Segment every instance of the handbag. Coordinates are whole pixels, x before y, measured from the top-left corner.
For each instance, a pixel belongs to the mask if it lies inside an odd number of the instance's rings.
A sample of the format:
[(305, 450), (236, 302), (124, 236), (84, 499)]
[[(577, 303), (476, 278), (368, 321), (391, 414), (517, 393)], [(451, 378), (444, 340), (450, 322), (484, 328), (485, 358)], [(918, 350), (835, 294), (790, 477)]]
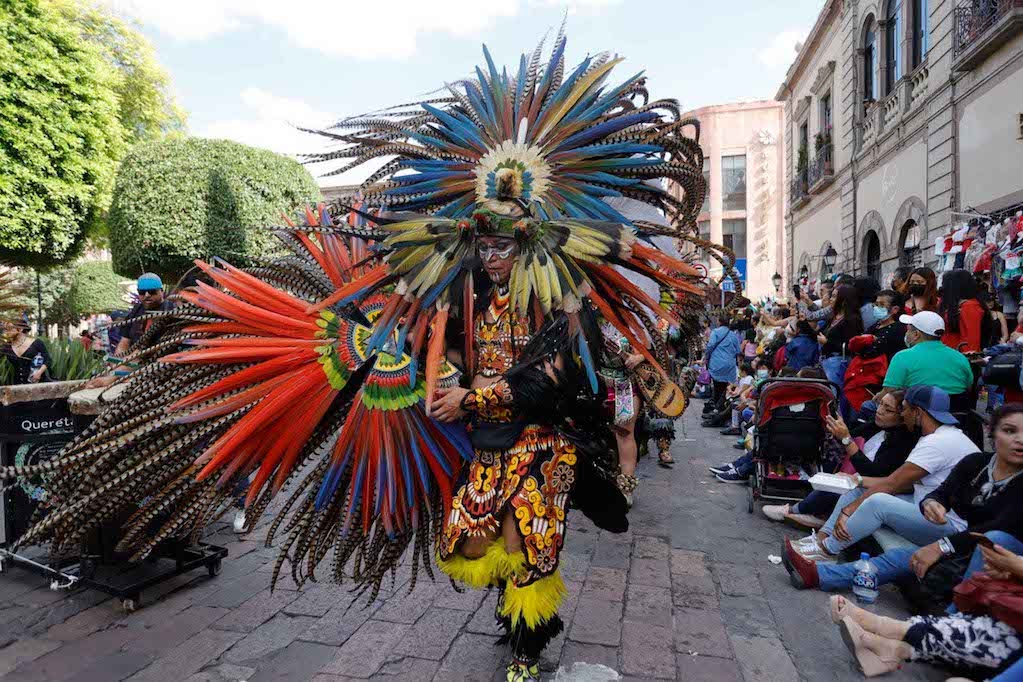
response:
[(961, 612), (977, 615), (988, 614), (1018, 631), (1023, 633), (1023, 584), (1015, 580), (998, 579), (984, 572), (974, 574), (954, 588), (954, 603)]
[(1020, 381), (1021, 365), (1023, 365), (1023, 351), (1014, 349), (997, 355), (991, 358), (983, 370), (983, 380), (985, 384), (1008, 388), (1020, 389)]

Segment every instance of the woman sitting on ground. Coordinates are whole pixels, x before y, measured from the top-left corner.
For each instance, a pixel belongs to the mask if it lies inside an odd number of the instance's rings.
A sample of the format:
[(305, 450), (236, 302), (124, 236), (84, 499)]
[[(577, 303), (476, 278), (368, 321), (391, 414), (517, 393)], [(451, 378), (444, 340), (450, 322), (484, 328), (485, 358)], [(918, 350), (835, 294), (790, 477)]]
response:
[[(850, 477), (858, 486), (863, 477), (882, 478), (890, 475), (903, 465), (918, 440), (918, 436), (908, 430), (902, 420), (901, 409), (904, 394), (900, 391), (887, 394), (882, 400), (874, 418), (875, 432), (864, 443), (862, 448), (852, 439), (848, 428), (842, 419), (827, 417), (825, 424), (829, 433), (842, 444), (856, 474)], [(814, 490), (805, 499), (794, 505), (765, 505), (762, 510), (765, 516), (774, 521), (791, 521), (808, 528), (817, 529), (824, 525), (824, 519), (832, 513), (840, 498), (839, 494)]]
[[(842, 628), (843, 639), (866, 677), (874, 677), (898, 670), (906, 661), (925, 662), (953, 668), (975, 679), (989, 679), (993, 682), (1017, 682), (1023, 678), (1023, 643), (1018, 632), (1013, 627), (988, 615), (972, 615), (953, 613), (943, 616), (917, 616), (905, 621), (879, 616), (856, 606), (840, 595), (831, 596), (830, 607), (832, 620)], [(997, 544), (990, 548), (980, 547), (986, 571), (996, 578), (1023, 582), (1023, 558)]]
[[(933, 528), (945, 527), (953, 511), (967, 523), (967, 529), (947, 534), (915, 551), (904, 548), (893, 549), (871, 559), (880, 586), (915, 574), (921, 580), (940, 561), (958, 557), (961, 569), (942, 572), (949, 584), (930, 585), (931, 596), (938, 595), (949, 601), (956, 582), (980, 565), (980, 555), (976, 554), (978, 534), (1000, 533), (991, 540), (1012, 545), (1014, 549), (1023, 549), (1013, 538), (1023, 537), (1023, 455), (1023, 404), (1007, 404), (998, 409), (992, 417), (991, 436), (995, 446), (995, 454), (976, 453), (962, 458), (943, 483), (920, 502), (919, 509)], [(784, 559), (793, 585), (799, 588), (818, 587), (826, 592), (850, 589), (856, 572), (855, 563), (835, 564), (811, 561), (790, 552)], [(973, 554), (972, 563), (966, 561)]]
[(903, 465), (886, 478), (862, 477), (860, 486), (842, 496), (829, 519), (819, 533), (797, 543), (786, 540), (783, 549), (783, 559), (790, 563), (795, 560), (786, 557), (797, 554), (811, 564), (815, 561), (832, 562), (842, 550), (869, 536), (883, 526), (887, 526), (914, 544), (924, 545), (965, 529), (967, 523), (953, 512), (949, 512), (943, 524), (937, 524), (925, 517), (918, 505), (943, 482), (961, 459), (978, 451), (976, 445), (956, 427), (957, 421), (950, 413), (949, 395), (936, 387), (919, 385), (910, 387), (903, 402), (903, 420), (909, 430), (921, 432), (921, 437)]

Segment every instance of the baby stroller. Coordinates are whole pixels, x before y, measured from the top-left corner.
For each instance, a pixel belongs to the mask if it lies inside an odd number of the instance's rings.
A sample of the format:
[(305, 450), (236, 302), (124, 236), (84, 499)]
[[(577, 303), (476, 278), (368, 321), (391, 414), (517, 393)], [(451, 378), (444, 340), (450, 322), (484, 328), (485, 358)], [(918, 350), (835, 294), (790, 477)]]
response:
[(811, 490), (808, 482), (799, 475), (800, 470), (811, 476), (821, 469), (826, 432), (823, 418), (828, 414), (836, 414), (839, 388), (828, 380), (794, 378), (767, 379), (760, 389), (758, 402), (753, 450), (754, 468), (748, 491), (748, 512), (753, 513), (756, 501), (799, 502)]

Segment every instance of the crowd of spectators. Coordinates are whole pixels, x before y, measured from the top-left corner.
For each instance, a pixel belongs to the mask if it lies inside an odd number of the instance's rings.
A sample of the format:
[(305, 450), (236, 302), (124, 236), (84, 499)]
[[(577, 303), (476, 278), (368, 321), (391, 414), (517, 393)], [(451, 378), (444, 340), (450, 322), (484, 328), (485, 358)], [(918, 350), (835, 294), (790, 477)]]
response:
[[(1020, 388), (986, 389), (1004, 395), (1004, 405), (978, 403), (978, 380), (989, 348), (1023, 339), (1023, 330), (994, 305), (988, 287), (968, 271), (952, 270), (939, 277), (930, 268), (899, 268), (888, 289), (867, 278), (840, 276), (817, 287), (817, 297), (806, 285), (794, 287), (792, 298), (719, 316), (709, 336), (705, 354), (703, 427), (719, 429), (739, 452), (734, 460), (709, 469), (723, 483), (748, 484), (758, 465), (757, 474), (807, 481), (818, 473), (837, 474), (847, 490), (844, 495), (815, 488), (796, 503), (762, 505), (761, 512), (770, 520), (806, 528), (806, 537), (785, 539), (781, 556), (794, 588), (849, 592), (858, 578), (857, 558), (866, 551), (879, 585), (896, 583), (917, 615), (907, 621), (880, 618), (836, 595), (831, 602), (832, 615), (862, 671), (869, 677), (893, 671), (909, 660), (939, 663), (975, 679), (1023, 679), (1023, 646), (1014, 626), (1023, 621), (1023, 468), (1023, 404), (1016, 403)], [(790, 378), (827, 382), (834, 394), (834, 409), (821, 419), (824, 435), (813, 467), (763, 469), (767, 457), (757, 442), (765, 381)], [(1006, 610), (959, 612), (953, 603), (954, 591), (992, 577), (1019, 587), (1019, 620)]]

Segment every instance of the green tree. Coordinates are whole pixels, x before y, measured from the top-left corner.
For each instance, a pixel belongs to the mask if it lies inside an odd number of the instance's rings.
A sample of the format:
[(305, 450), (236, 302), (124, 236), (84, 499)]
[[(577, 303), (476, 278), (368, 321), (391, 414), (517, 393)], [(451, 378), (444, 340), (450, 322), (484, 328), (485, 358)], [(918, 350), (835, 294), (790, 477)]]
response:
[(246, 263), (250, 257), (265, 255), (274, 242), (270, 235), (256, 228), (282, 224), (281, 213), (290, 213), (298, 206), (318, 201), (321, 196), (316, 182), (303, 166), (284, 156), (225, 140), (189, 139), (170, 139), (138, 145), (125, 157), (118, 174), (109, 220), (114, 272), (133, 278), (145, 271), (157, 272), (169, 283), (191, 268), (194, 259), (219, 256), (238, 264)]
[(75, 316), (82, 318), (95, 314), (108, 313), (114, 310), (129, 308), (126, 293), (129, 281), (115, 274), (110, 261), (82, 261), (75, 266), (68, 293), (69, 305)]
[(118, 79), (114, 68), (96, 45), (82, 38), (80, 30), (48, 0), (6, 0), (0, 4), (0, 200), (0, 259), (15, 264), (44, 268), (73, 259), (84, 245), (84, 228), (100, 217), (108, 204), (116, 166), (124, 148), (116, 90)]
[(78, 27), (83, 37), (98, 47), (109, 64), (114, 67), (117, 78), (115, 86), (119, 104), (119, 119), (129, 144), (157, 139), (166, 134), (184, 134), (187, 116), (176, 102), (171, 91), (169, 74), (158, 64), (152, 44), (139, 32), (137, 23), (126, 21), (113, 14), (107, 6), (98, 4), (92, 0), (54, 0), (64, 15)]

